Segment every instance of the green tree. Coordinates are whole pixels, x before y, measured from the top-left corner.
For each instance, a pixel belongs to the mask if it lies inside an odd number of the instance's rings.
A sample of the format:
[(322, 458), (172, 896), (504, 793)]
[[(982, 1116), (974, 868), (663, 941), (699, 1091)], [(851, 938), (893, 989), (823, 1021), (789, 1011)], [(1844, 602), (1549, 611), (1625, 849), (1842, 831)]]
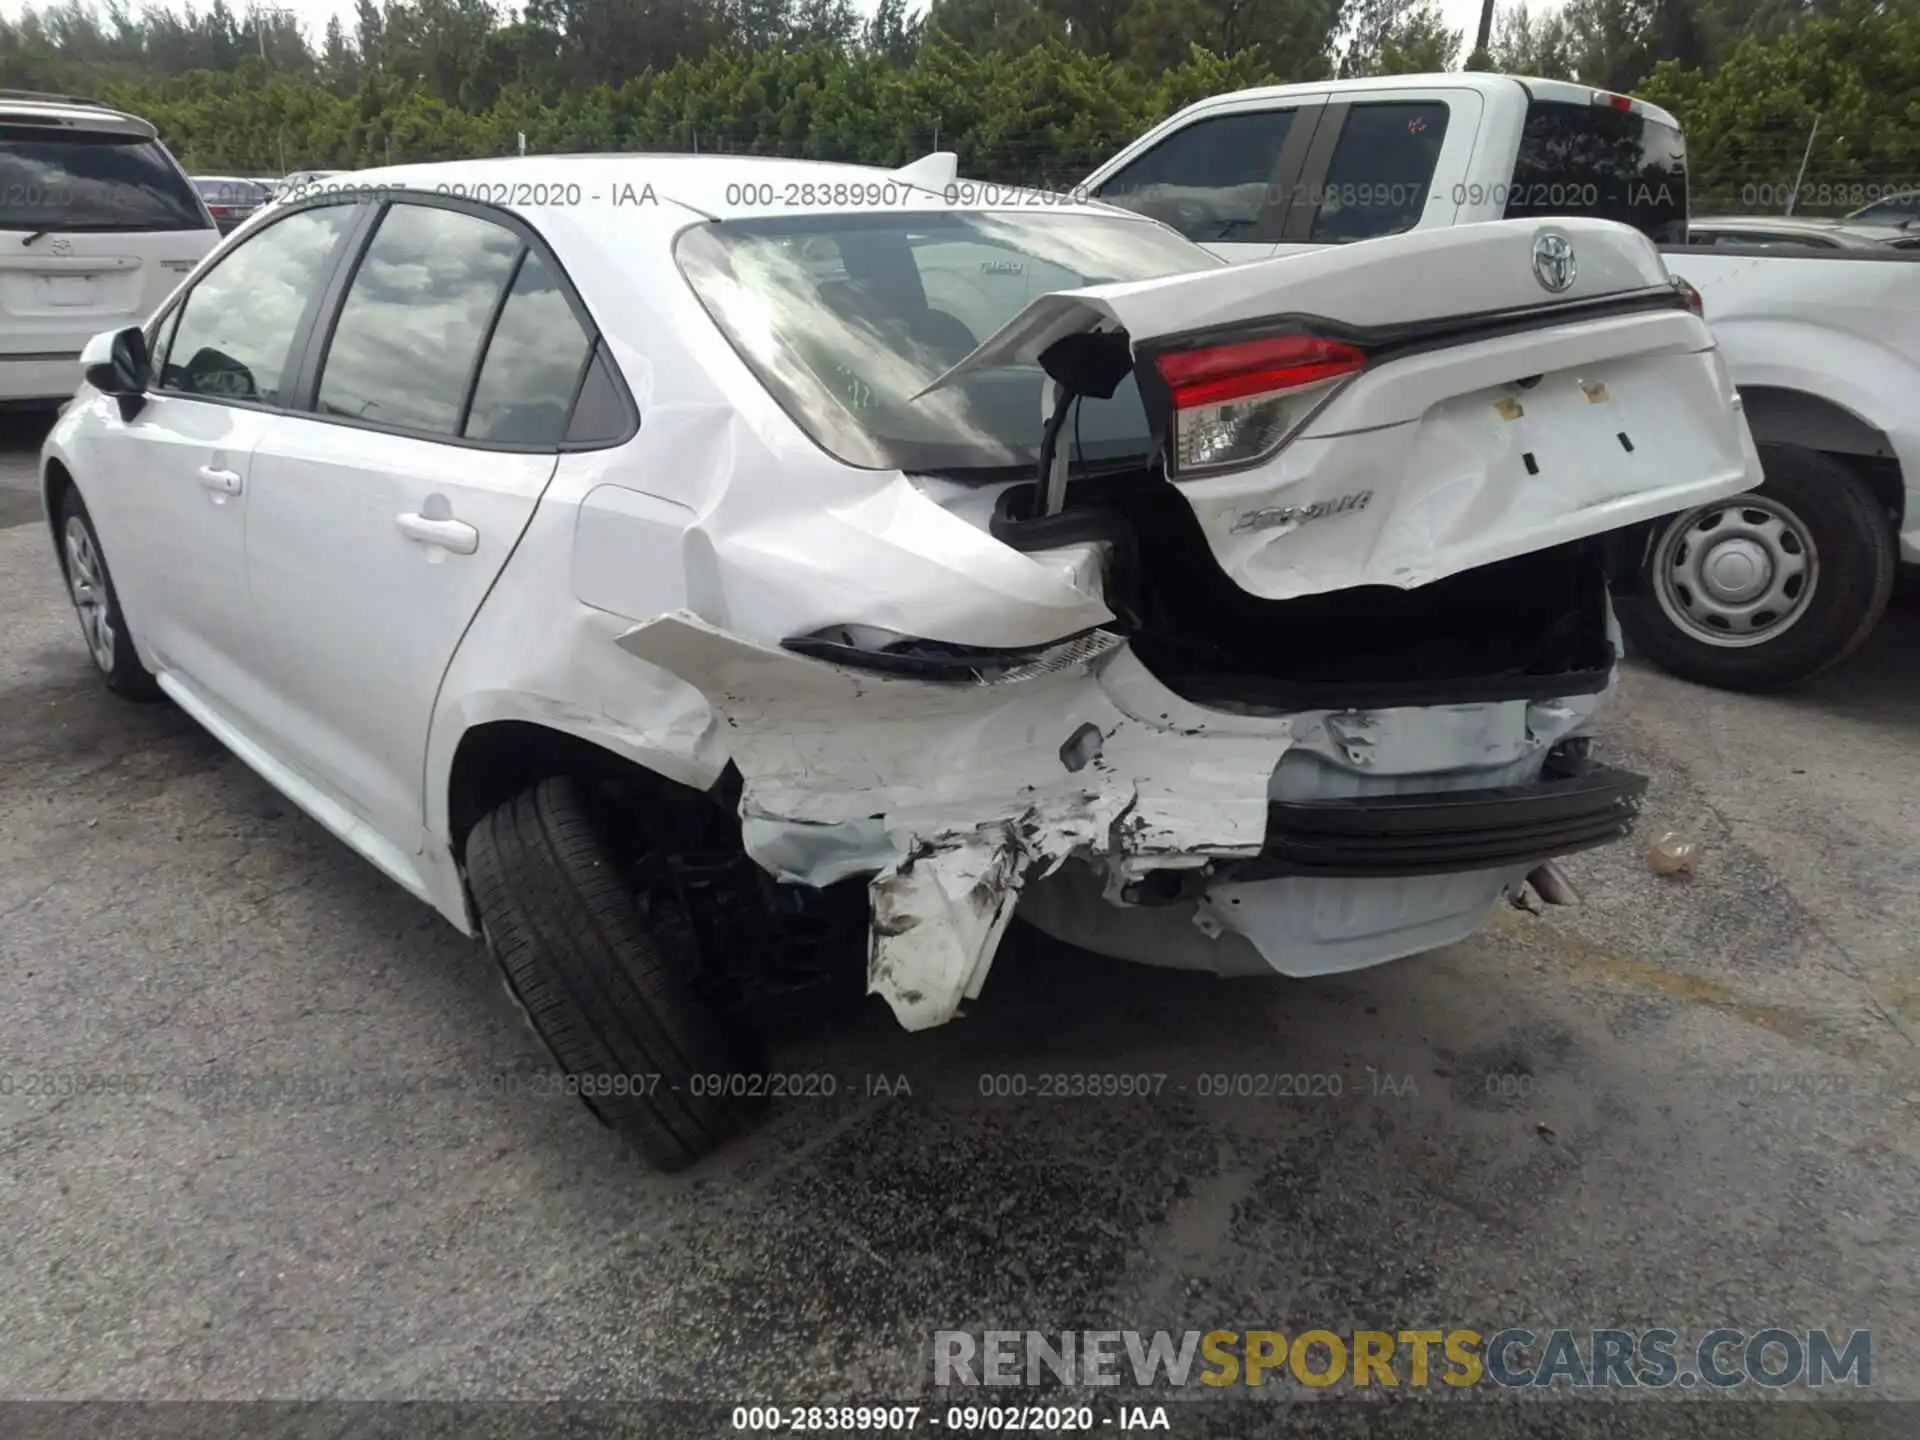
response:
[(1451, 68), (1462, 44), (1461, 32), (1446, 27), (1435, 0), (1358, 0), (1349, 13), (1339, 73), (1343, 77), (1444, 71)]

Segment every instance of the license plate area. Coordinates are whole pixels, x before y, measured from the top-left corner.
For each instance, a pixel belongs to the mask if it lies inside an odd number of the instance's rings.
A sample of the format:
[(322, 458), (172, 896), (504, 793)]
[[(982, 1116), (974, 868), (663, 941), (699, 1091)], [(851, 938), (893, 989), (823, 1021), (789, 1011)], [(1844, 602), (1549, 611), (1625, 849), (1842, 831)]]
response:
[(47, 306), (63, 308), (92, 305), (95, 298), (95, 281), (93, 275), (44, 275), (36, 277), (38, 296)]
[(1449, 539), (1469, 539), (1491, 527), (1520, 530), (1666, 488), (1677, 478), (1713, 471), (1724, 466), (1723, 445), (1715, 427), (1725, 404), (1714, 390), (1711, 370), (1689, 355), (1658, 355), (1550, 373), (1530, 385), (1513, 384), (1489, 388), (1436, 405), (1422, 421), (1423, 439), (1454, 453), (1479, 454), (1484, 477), (1478, 492), (1449, 517), (1442, 533)]

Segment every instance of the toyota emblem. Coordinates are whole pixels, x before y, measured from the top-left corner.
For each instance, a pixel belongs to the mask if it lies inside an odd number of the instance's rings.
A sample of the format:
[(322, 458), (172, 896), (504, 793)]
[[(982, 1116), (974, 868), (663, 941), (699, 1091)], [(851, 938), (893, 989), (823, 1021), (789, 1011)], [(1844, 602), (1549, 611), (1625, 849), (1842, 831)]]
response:
[(1533, 245), (1533, 268), (1537, 279), (1544, 289), (1556, 294), (1565, 292), (1573, 285), (1577, 276), (1577, 262), (1572, 244), (1562, 233), (1547, 231), (1537, 235)]

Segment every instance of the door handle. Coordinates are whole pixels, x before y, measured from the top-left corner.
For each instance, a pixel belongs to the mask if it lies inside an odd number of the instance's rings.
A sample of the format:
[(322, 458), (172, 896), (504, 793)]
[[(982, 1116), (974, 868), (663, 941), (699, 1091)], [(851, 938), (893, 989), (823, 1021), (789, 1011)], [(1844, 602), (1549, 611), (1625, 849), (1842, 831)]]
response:
[(227, 495), (240, 495), (242, 488), (241, 476), (236, 472), (213, 465), (204, 465), (198, 468), (198, 479), (204, 488)]
[(415, 512), (405, 512), (396, 517), (396, 527), (408, 538), (458, 554), (467, 555), (475, 553), (478, 543), (478, 532), (472, 525), (453, 519), (434, 519)]

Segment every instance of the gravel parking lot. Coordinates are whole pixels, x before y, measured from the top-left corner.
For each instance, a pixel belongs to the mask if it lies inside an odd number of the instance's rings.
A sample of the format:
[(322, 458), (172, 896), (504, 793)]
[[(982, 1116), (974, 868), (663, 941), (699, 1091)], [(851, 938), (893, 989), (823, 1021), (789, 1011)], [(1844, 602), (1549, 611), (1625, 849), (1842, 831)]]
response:
[[(650, 1176), (572, 1100), (512, 1088), (538, 1061), (481, 952), (304, 817), (171, 706), (129, 707), (97, 684), (61, 590), (32, 489), (34, 435), (12, 424), (0, 459), (0, 1199), (0, 1397), (530, 1397), (860, 1401), (926, 1392), (933, 1330), (1474, 1327), (1872, 1328), (1874, 1393), (1920, 1401), (1920, 607), (1910, 593), (1855, 662), (1791, 698), (1734, 698), (1632, 667), (1604, 724), (1604, 753), (1655, 778), (1637, 841), (1567, 863), (1586, 903), (1540, 917), (1504, 910), (1481, 938), (1439, 954), (1324, 983), (1217, 982), (1122, 966), (1017, 935), (968, 1017), (920, 1037), (900, 1033), (879, 1001), (783, 1042), (776, 1069), (833, 1074), (835, 1096), (779, 1103), (764, 1130), (683, 1177)], [(1129, 1100), (982, 1095), (997, 1075), (1164, 1073), (1160, 1095)], [(1201, 1075), (1337, 1075), (1338, 1095), (1222, 1099)], [(1704, 854), (1693, 880), (1651, 875), (1645, 843), (1669, 827), (1699, 838)], [(36, 1078), (164, 1076), (133, 1095), (61, 1092)]]

